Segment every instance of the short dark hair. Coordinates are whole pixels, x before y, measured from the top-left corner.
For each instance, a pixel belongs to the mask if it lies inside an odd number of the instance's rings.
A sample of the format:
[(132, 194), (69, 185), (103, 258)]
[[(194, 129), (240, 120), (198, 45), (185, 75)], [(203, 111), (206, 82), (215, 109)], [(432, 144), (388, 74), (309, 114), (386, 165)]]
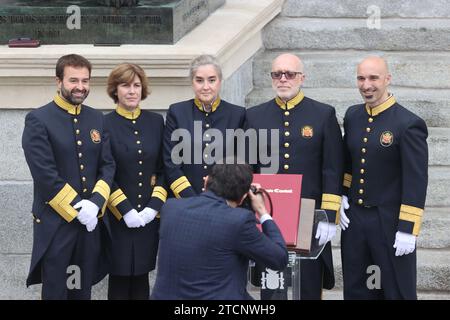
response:
[(130, 83), (134, 80), (135, 76), (138, 76), (141, 82), (142, 89), (141, 96), (141, 100), (144, 100), (150, 93), (149, 86), (149, 82), (145, 73), (145, 72), (139, 65), (131, 63), (123, 63), (116, 66), (111, 72), (108, 78), (107, 83), (107, 93), (114, 101), (116, 103), (118, 102), (117, 89), (118, 86), (123, 83)]
[(62, 81), (64, 77), (64, 70), (66, 66), (70, 66), (76, 68), (82, 68), (84, 67), (88, 69), (89, 73), (89, 78), (91, 75), (92, 66), (91, 64), (87, 59), (80, 55), (74, 54), (68, 54), (70, 55), (65, 55), (59, 58), (56, 65), (56, 77)]
[(244, 194), (245, 194), (249, 191), (253, 178), (253, 174), (252, 167), (247, 164), (215, 164), (212, 169), (207, 182), (207, 189), (215, 193), (216, 195), (232, 201), (240, 201)]

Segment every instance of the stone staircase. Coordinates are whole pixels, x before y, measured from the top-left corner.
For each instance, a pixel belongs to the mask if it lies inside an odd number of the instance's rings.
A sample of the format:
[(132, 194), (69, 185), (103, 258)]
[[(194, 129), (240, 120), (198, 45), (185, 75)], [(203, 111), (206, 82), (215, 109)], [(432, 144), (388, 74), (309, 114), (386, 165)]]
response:
[[(273, 58), (281, 52), (290, 52), (298, 54), (304, 60), (306, 77), (304, 91), (307, 96), (332, 105), (336, 108), (338, 120), (342, 122), (343, 115), (349, 106), (362, 101), (356, 87), (356, 64), (368, 54), (380, 54), (387, 58), (393, 78), (391, 91), (400, 103), (422, 117), (427, 123), (429, 130), (429, 186), (422, 230), (418, 240), (418, 299), (450, 299), (450, 114), (450, 7), (448, 1), (418, 0), (407, 1), (367, 0), (356, 1), (340, 0), (335, 1), (319, 0), (286, 0), (281, 14), (265, 27), (263, 34), (264, 49), (255, 56), (253, 62), (253, 91), (247, 96), (246, 103), (248, 107), (258, 104), (273, 97), (269, 74)], [(342, 279), (339, 234), (333, 243), (337, 284), (335, 289), (324, 293), (324, 299), (342, 299)], [(367, 18), (378, 8), (381, 14), (380, 29), (368, 29)]]

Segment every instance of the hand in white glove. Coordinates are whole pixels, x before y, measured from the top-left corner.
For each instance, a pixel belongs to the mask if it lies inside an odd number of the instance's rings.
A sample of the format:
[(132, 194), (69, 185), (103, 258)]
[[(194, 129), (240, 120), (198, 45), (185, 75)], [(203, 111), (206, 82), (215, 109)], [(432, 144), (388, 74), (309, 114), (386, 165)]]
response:
[(131, 210), (123, 216), (123, 218), (128, 228), (137, 228), (145, 225), (144, 221), (135, 209), (133, 209)]
[(154, 219), (158, 213), (157, 211), (151, 208), (147, 207), (144, 208), (144, 209), (139, 212), (139, 216), (143, 219), (144, 223), (147, 224), (154, 220)]
[(319, 245), (322, 245), (332, 240), (336, 233), (336, 225), (332, 223), (324, 222), (323, 223), (322, 221), (318, 223), (318, 225), (315, 237), (317, 239), (319, 239)]
[(98, 218), (96, 216), (94, 217), (86, 224), (86, 228), (88, 232), (92, 232), (95, 229), (98, 222)]
[(340, 222), (339, 224), (342, 230), (343, 230), (347, 229), (350, 222), (350, 221), (345, 212), (345, 210), (349, 209), (349, 205), (348, 198), (347, 196), (343, 195), (340, 209)]
[(84, 199), (74, 205), (74, 209), (78, 209), (81, 208), (77, 216), (78, 220), (84, 225), (86, 225), (94, 219), (92, 218), (96, 218), (99, 211), (99, 207), (94, 203), (89, 200)]
[(393, 246), (395, 248), (396, 248), (395, 256), (399, 256), (406, 255), (411, 253), (415, 250), (416, 240), (416, 236), (415, 236), (411, 234), (399, 231), (397, 231), (396, 234), (395, 242)]

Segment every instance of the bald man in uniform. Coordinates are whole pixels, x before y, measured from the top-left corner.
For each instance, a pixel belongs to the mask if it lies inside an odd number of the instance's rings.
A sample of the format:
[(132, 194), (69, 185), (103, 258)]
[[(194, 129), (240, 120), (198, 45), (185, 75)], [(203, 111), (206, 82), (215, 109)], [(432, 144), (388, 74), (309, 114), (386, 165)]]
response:
[[(273, 129), (279, 132), (278, 146), (271, 145), (273, 139), (267, 138), (267, 149), (261, 153), (261, 145), (257, 155), (268, 154), (275, 146), (279, 165), (275, 173), (286, 174), (303, 174), (301, 198), (316, 199), (316, 208), (325, 209), (328, 217), (328, 223), (324, 222), (319, 223), (318, 230), (315, 235), (321, 245), (326, 243), (325, 248), (317, 260), (301, 260), (301, 299), (321, 299), (322, 288), (330, 289), (334, 287), (334, 275), (330, 241), (334, 237), (339, 219), (338, 214), (341, 202), (341, 198), (343, 170), (343, 149), (342, 136), (333, 107), (305, 97), (301, 87), (305, 79), (304, 67), (300, 58), (292, 54), (284, 53), (274, 59), (271, 73), (272, 85), (277, 97), (247, 110), (246, 129), (267, 129), (270, 135)], [(267, 167), (260, 162), (258, 157), (257, 172), (267, 172)]]
[(357, 85), (365, 104), (353, 105), (347, 110), (344, 120), (344, 142), (346, 157), (344, 183), (344, 193), (340, 215), (340, 223), (342, 230), (341, 252), (343, 265), (344, 299), (416, 299), (416, 239), (419, 233), (426, 198), (428, 161), (427, 128), (423, 120), (396, 102), (395, 97), (387, 90), (392, 79), (387, 63), (383, 58), (372, 56), (363, 60), (357, 67)]

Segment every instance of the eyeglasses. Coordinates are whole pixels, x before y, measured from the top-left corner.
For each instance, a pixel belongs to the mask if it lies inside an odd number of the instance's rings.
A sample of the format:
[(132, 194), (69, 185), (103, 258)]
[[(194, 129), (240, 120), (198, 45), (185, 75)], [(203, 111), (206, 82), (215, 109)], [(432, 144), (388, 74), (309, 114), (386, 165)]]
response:
[(284, 74), (287, 80), (291, 80), (295, 78), (297, 75), (298, 74), (302, 74), (302, 72), (298, 72), (290, 71), (283, 72), (279, 71), (275, 71), (270, 73), (272, 79), (276, 80), (280, 80)]

